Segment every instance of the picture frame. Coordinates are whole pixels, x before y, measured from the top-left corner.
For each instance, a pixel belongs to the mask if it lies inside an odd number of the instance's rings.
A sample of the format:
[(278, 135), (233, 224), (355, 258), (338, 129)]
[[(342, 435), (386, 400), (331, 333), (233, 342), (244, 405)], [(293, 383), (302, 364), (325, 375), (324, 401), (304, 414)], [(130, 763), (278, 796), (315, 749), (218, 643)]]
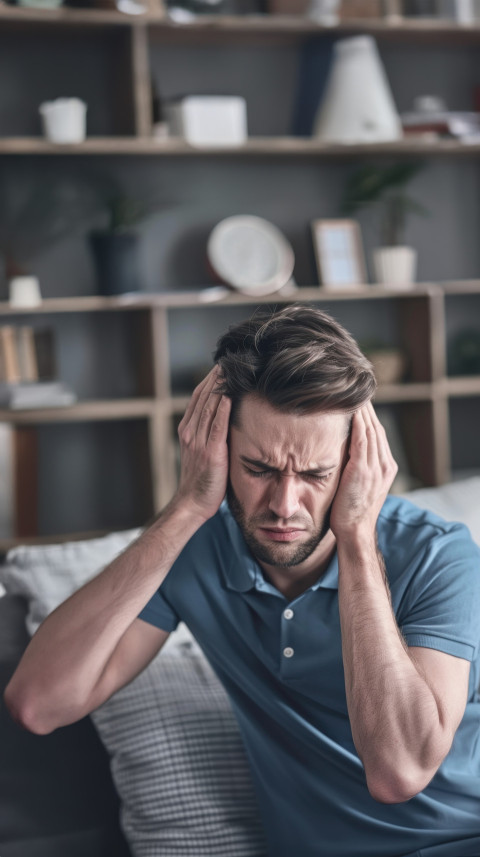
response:
[(360, 227), (356, 220), (349, 219), (319, 219), (312, 222), (312, 233), (319, 285), (329, 289), (339, 290), (343, 289), (350, 290), (358, 287), (367, 282), (366, 268)]

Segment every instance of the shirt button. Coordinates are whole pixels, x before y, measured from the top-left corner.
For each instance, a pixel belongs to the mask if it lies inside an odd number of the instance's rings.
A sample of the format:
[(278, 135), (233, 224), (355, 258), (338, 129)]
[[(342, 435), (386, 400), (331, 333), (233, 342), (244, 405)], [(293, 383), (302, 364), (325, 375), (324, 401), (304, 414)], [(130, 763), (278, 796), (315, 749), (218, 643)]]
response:
[(285, 619), (290, 620), (294, 615), (294, 611), (289, 608), (287, 608), (286, 610), (285, 608), (284, 615), (283, 613)]
[(290, 658), (293, 657), (294, 653), (294, 652), (293, 648), (289, 647), (287, 647), (283, 650), (283, 654), (286, 658)]

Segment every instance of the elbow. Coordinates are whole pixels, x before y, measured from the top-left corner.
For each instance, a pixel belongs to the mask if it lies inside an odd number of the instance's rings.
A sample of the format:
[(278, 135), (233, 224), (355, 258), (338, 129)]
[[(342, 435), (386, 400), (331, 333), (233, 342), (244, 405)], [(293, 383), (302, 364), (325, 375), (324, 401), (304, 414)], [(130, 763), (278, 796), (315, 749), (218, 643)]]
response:
[(413, 788), (409, 789), (401, 786), (394, 786), (390, 783), (375, 783), (371, 785), (367, 783), (370, 794), (375, 801), (385, 804), (396, 804), (406, 802), (412, 798), (422, 790)]
[(393, 773), (373, 776), (367, 776), (367, 787), (371, 796), (375, 801), (386, 804), (392, 804), (403, 803), (409, 801), (423, 790), (431, 779), (431, 776), (427, 778), (413, 775), (401, 775), (397, 772)]
[(41, 714), (39, 707), (30, 696), (25, 693), (20, 693), (11, 683), (7, 686), (4, 692), (4, 703), (11, 717), (21, 728), (38, 735), (46, 735), (53, 731), (55, 726), (46, 723)]

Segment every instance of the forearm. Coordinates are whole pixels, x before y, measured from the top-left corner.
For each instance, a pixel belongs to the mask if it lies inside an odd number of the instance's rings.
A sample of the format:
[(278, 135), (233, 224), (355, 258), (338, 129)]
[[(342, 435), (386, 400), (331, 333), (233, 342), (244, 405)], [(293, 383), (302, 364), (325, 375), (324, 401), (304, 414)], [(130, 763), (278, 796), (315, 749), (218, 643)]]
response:
[(339, 573), (339, 604), (347, 702), (354, 743), (363, 762), (370, 791), (379, 801), (394, 802), (408, 799), (428, 783), (449, 747), (449, 737), (445, 732), (435, 696), (409, 656), (408, 649), (398, 628), (392, 608), (382, 560), (377, 553), (374, 538), (366, 542), (338, 545)]
[(75, 593), (47, 617), (32, 639), (6, 691), (6, 699), (13, 712), (24, 712), (21, 719), (40, 723), (49, 722), (52, 712), (57, 712), (56, 717), (68, 706), (69, 712), (81, 711), (91, 696), (117, 645), (138, 614), (161, 584), (178, 555), (201, 522), (192, 515), (185, 506), (171, 504), (141, 536), (100, 574)]

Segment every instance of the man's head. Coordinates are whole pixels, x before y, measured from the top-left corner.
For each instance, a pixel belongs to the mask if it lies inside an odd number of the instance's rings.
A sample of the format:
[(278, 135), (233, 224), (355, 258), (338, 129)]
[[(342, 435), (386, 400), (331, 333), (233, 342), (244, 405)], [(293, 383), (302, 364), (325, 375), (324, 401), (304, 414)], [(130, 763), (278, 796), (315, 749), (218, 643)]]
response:
[(245, 322), (232, 326), (218, 341), (214, 359), (222, 370), (222, 390), (232, 401), (232, 424), (237, 424), (239, 407), (244, 396), (254, 393), (263, 398), (273, 407), (287, 413), (304, 414), (339, 411), (351, 414), (372, 398), (376, 385), (372, 367), (353, 338), (341, 325), (325, 312), (311, 306), (293, 305), (272, 313), (258, 313)]
[(348, 454), (348, 437), (352, 413), (372, 399), (376, 384), (371, 366), (352, 337), (330, 316), (313, 307), (295, 305), (273, 313), (255, 315), (252, 319), (231, 328), (219, 340), (215, 357), (222, 374), (221, 390), (232, 399), (228, 500), (233, 513), (251, 550), (260, 561), (272, 567), (305, 569), (321, 551), (319, 546), (329, 530), (330, 510)]

